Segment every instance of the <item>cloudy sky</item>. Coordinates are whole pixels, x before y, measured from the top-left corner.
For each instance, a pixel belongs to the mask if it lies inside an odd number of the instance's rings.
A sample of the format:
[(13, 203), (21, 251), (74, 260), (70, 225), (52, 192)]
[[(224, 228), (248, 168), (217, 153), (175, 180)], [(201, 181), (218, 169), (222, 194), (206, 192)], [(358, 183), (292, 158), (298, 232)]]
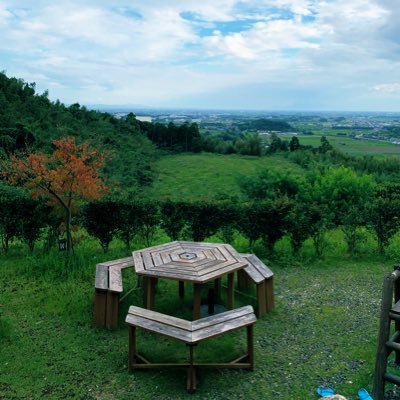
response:
[(59, 99), (64, 103), (128, 105), (233, 109), (294, 110), (373, 110), (400, 111), (400, 0), (143, 0), (139, 1), (85, 0), (60, 2), (45, 0), (0, 0), (0, 70), (29, 82), (36, 82), (39, 92), (48, 89), (52, 100)]

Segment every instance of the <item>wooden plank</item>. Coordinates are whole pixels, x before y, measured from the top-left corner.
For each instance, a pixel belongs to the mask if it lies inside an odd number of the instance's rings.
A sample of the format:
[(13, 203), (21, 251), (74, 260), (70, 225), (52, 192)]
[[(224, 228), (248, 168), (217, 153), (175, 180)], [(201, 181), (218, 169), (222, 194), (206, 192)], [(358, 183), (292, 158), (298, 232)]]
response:
[(154, 311), (149, 310), (134, 306), (130, 306), (128, 311), (128, 315), (138, 316), (162, 323), (172, 326), (178, 327), (178, 328), (190, 331), (192, 330), (192, 323), (189, 321), (164, 314)]
[(153, 263), (155, 266), (159, 266), (163, 264), (163, 261), (159, 253), (152, 253)]
[(142, 252), (142, 256), (145, 268), (145, 270), (148, 270), (154, 267), (153, 260), (151, 256), (148, 252)]
[(115, 292), (119, 292), (119, 293), (123, 291), (122, 280), (122, 272), (120, 267), (114, 267), (116, 266), (112, 267), (109, 267), (109, 290)]
[(106, 265), (102, 264), (97, 264), (96, 266), (95, 287), (95, 288), (100, 289), (108, 289), (109, 282), (108, 281), (108, 268)]
[(203, 282), (207, 282), (216, 278), (223, 276), (224, 274), (233, 272), (243, 268), (243, 265), (239, 263), (234, 263), (236, 264), (228, 265), (204, 276), (202, 276), (202, 280)]
[(124, 265), (130, 263), (131, 261), (133, 266), (133, 260), (132, 256), (131, 256), (123, 258), (100, 263), (107, 266), (120, 265)]
[(264, 281), (265, 278), (264, 277), (253, 265), (249, 265), (243, 269), (246, 274), (251, 278), (251, 280), (257, 284), (258, 284)]
[(192, 330), (194, 331), (198, 329), (202, 329), (217, 324), (245, 316), (245, 315), (254, 314), (253, 306), (245, 306), (229, 311), (228, 311), (211, 316), (203, 318), (200, 320), (192, 322)]
[(255, 255), (251, 255), (251, 256), (247, 258), (250, 263), (257, 269), (260, 274), (261, 274), (267, 279), (273, 276), (274, 275), (272, 271), (256, 256)]
[(138, 273), (144, 271), (144, 263), (140, 251), (134, 251), (132, 254), (133, 260), (134, 258), (134, 263), (135, 271)]
[(173, 326), (143, 317), (136, 315), (128, 314), (126, 318), (126, 322), (131, 325), (153, 332), (169, 337), (177, 339), (185, 342), (186, 343), (191, 343), (191, 331)]
[(255, 323), (256, 322), (256, 318), (254, 314), (250, 314), (234, 319), (232, 319), (227, 322), (223, 322), (219, 324), (216, 324), (206, 328), (197, 330), (193, 332), (191, 339), (193, 343), (194, 343), (213, 337), (218, 336), (224, 333)]

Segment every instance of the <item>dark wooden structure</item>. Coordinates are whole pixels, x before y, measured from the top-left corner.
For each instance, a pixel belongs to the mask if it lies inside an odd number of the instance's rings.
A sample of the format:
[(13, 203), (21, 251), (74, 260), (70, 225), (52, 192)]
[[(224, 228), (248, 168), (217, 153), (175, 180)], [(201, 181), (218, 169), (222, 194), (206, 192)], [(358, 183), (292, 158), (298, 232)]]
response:
[(176, 241), (174, 242), (132, 252), (136, 273), (143, 276), (145, 281), (146, 294), (145, 308), (154, 309), (154, 295), (157, 279), (162, 278), (179, 281), (179, 293), (183, 296), (185, 282), (192, 283), (194, 287), (193, 310), (193, 320), (200, 319), (201, 292), (203, 284), (214, 281), (217, 297), (220, 289), (220, 281), (223, 276), (227, 275), (228, 286), (227, 291), (227, 309), (234, 309), (234, 273), (248, 266), (248, 262), (229, 244), (202, 243), (194, 242)]
[[(387, 364), (389, 355), (394, 351), (396, 364), (400, 366), (400, 274), (400, 266), (396, 266), (394, 272), (385, 274), (383, 285), (380, 322), (375, 370), (372, 394), (374, 400), (384, 400), (385, 381), (390, 382), (400, 386), (400, 375), (395, 375), (387, 372)], [(395, 326), (393, 335), (391, 335), (391, 327), (393, 321)]]
[(274, 299), (273, 272), (256, 256), (252, 254), (241, 254), (244, 259), (248, 262), (248, 266), (238, 271), (238, 289), (242, 290), (248, 287), (250, 281), (256, 284), (257, 308), (257, 316), (260, 317), (274, 308)]
[[(253, 326), (256, 321), (256, 317), (251, 306), (247, 306), (208, 317), (197, 320), (192, 322), (166, 315), (153, 311), (133, 306), (131, 306), (127, 315), (126, 321), (129, 326), (129, 351), (128, 366), (130, 371), (137, 369), (164, 368), (178, 367), (187, 368), (187, 390), (191, 393), (195, 391), (197, 385), (196, 368), (200, 367), (219, 368), (241, 368), (253, 370), (254, 364), (253, 335)], [(239, 358), (227, 363), (196, 363), (194, 359), (194, 347), (201, 341), (223, 334), (223, 333), (245, 327), (247, 328), (247, 350), (245, 354)], [(140, 328), (182, 341), (188, 346), (188, 358), (187, 362), (181, 363), (152, 363), (146, 359), (137, 352), (136, 341), (136, 328)]]
[(124, 258), (107, 262), (96, 265), (95, 291), (94, 310), (94, 321), (97, 326), (104, 326), (110, 329), (116, 329), (118, 322), (120, 295), (123, 291), (122, 280), (122, 273), (123, 269), (135, 266), (132, 256)]

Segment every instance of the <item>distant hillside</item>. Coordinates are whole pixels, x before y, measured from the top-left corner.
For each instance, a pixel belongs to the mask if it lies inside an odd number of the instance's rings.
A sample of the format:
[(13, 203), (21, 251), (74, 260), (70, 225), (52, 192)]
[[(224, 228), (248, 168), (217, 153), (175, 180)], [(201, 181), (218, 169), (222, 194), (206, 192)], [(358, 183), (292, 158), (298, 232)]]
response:
[(241, 129), (256, 130), (260, 131), (261, 130), (270, 131), (287, 132), (295, 129), (287, 122), (282, 120), (276, 119), (271, 119), (261, 118), (259, 119), (255, 119), (245, 123), (241, 125)]
[(155, 147), (142, 129), (142, 125), (132, 114), (125, 119), (118, 119), (107, 113), (92, 111), (77, 104), (66, 106), (59, 101), (53, 102), (49, 100), (47, 91), (41, 94), (36, 93), (35, 83), (27, 83), (20, 79), (6, 77), (5, 73), (0, 73), (0, 157), (4, 158), (16, 150), (22, 150), (27, 147), (46, 152), (51, 150), (51, 144), (54, 139), (66, 136), (76, 136), (79, 142), (87, 142), (95, 148), (108, 154), (111, 159), (105, 172), (113, 180), (121, 182), (124, 186), (133, 187), (140, 187), (151, 182), (154, 178), (153, 161), (156, 155)]

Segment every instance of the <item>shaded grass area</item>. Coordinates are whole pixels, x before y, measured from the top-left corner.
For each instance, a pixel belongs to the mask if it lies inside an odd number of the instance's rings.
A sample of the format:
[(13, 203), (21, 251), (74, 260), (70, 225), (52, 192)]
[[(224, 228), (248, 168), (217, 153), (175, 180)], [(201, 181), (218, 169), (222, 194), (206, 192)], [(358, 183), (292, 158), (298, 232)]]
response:
[[(140, 371), (129, 374), (127, 368), (128, 337), (124, 319), (129, 305), (142, 305), (142, 295), (133, 271), (124, 272), (124, 289), (131, 292), (122, 300), (119, 328), (112, 332), (96, 328), (92, 324), (95, 264), (103, 260), (125, 256), (126, 252), (117, 246), (107, 255), (103, 255), (92, 246), (79, 248), (80, 266), (66, 273), (60, 254), (43, 255), (38, 252), (35, 256), (22, 258), (18, 247), (7, 257), (1, 256), (0, 281), (1, 292), (0, 303), (0, 366), (0, 399), (187, 399), (316, 399), (315, 388), (320, 385), (330, 386), (343, 395), (354, 399), (359, 388), (364, 387), (370, 389), (375, 357), (382, 280), (384, 271), (391, 271), (394, 259), (377, 259), (371, 255), (350, 260), (340, 252), (330, 252), (324, 261), (309, 257), (307, 247), (297, 260), (284, 255), (286, 246), (284, 242), (278, 248), (278, 258), (264, 259), (275, 273), (276, 310), (258, 320), (255, 329), (255, 372), (228, 370), (200, 370), (198, 391), (192, 396), (185, 392), (185, 372), (181, 370)], [(196, 349), (197, 360), (228, 361), (245, 350), (245, 331), (238, 331), (199, 344)], [(179, 342), (141, 331), (138, 340), (140, 351), (150, 359), (163, 361), (184, 360), (186, 356), (185, 346)], [(192, 297), (191, 287), (187, 287), (184, 302), (179, 300), (177, 282), (161, 280), (156, 293), (156, 309), (179, 317), (190, 318)], [(236, 306), (256, 303), (251, 299), (255, 292), (251, 290), (244, 295), (236, 295)], [(245, 251), (238, 240), (235, 245), (241, 251)]]

